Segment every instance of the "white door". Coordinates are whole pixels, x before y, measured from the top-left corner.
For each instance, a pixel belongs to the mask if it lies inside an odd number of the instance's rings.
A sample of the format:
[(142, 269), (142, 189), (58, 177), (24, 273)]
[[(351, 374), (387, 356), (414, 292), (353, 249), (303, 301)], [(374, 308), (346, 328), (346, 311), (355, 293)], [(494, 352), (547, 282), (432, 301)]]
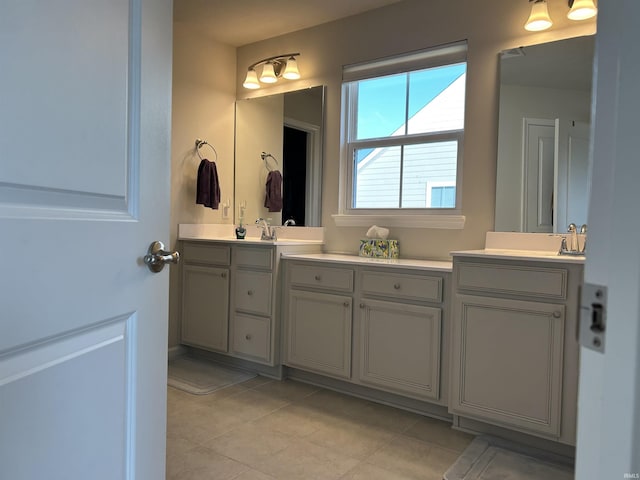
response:
[(524, 118), (523, 129), (523, 224), (525, 232), (553, 232), (553, 206), (554, 200), (553, 195), (556, 129), (554, 120), (546, 119), (540, 119)]
[(608, 310), (604, 355), (581, 347), (581, 355), (576, 479), (589, 480), (640, 478), (640, 224), (638, 220), (640, 165), (638, 158), (638, 135), (637, 116), (640, 109), (640, 49), (629, 47), (636, 44), (640, 15), (640, 3), (635, 0), (624, 0), (617, 2), (599, 2), (598, 31), (596, 38), (596, 84), (592, 153), (593, 162), (591, 194), (589, 208), (589, 226), (585, 282), (607, 285), (608, 289)]
[(559, 121), (558, 142), (558, 150), (556, 157), (557, 187), (555, 231), (565, 233), (570, 223), (574, 223), (579, 227), (587, 222), (587, 217), (589, 198), (589, 188), (591, 181), (589, 177), (589, 123), (570, 120)]
[(153, 275), (141, 261), (151, 241), (168, 239), (172, 5), (170, 0), (4, 0), (0, 17), (0, 322), (0, 477), (13, 480), (103, 480), (124, 479), (155, 480), (164, 478), (165, 413), (168, 270)]

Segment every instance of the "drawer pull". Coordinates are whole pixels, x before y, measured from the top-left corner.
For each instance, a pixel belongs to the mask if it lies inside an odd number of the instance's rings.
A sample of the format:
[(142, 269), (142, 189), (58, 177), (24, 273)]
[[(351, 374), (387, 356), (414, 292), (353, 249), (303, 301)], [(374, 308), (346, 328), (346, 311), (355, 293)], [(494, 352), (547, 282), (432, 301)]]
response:
[(317, 281), (320, 281), (321, 279), (321, 275), (315, 275), (314, 279)]
[(248, 290), (247, 293), (249, 296), (252, 296), (254, 292), (252, 291), (254, 290)]
[(553, 317), (556, 318), (560, 318), (562, 315), (560, 311), (554, 311), (553, 313)]
[(400, 283), (397, 283), (393, 285), (394, 289), (399, 290), (401, 286)]
[(246, 334), (245, 337), (246, 340), (251, 340), (252, 337), (251, 334)]

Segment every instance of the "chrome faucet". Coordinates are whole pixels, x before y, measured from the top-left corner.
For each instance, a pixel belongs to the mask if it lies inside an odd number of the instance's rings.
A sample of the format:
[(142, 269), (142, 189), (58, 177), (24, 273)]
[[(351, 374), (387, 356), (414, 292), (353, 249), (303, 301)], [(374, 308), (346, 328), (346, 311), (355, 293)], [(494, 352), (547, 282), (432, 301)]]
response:
[(586, 249), (586, 239), (587, 225), (583, 224), (580, 229), (580, 234), (583, 235), (583, 244), (581, 249), (579, 245), (578, 229), (576, 223), (572, 223), (568, 226), (569, 240), (569, 244), (568, 244), (566, 235), (562, 237), (560, 249), (558, 253), (560, 255), (585, 255)]
[(261, 233), (261, 240), (270, 240), (274, 241), (277, 240), (276, 228), (271, 226), (268, 221), (262, 218), (258, 218), (255, 222), (256, 225), (260, 226), (262, 230)]

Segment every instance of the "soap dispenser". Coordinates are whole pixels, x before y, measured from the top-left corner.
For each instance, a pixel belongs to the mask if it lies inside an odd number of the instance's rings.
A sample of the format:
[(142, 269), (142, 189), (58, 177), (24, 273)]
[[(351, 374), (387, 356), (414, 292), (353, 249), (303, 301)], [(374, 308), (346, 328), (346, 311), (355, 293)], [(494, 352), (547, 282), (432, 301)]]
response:
[(237, 228), (235, 230), (237, 240), (238, 239), (244, 239), (246, 235), (246, 229), (243, 225), (243, 219), (246, 206), (246, 201), (242, 201), (240, 205), (239, 212), (239, 224)]

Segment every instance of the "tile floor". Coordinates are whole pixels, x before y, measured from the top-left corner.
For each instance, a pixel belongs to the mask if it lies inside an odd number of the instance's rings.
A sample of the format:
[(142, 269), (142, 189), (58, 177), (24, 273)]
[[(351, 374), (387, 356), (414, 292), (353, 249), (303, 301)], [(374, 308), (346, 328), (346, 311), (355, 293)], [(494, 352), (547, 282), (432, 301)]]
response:
[(444, 473), (474, 437), (451, 429), (448, 423), (293, 381), (278, 382), (260, 376), (204, 396), (193, 395), (168, 387), (167, 458), (167, 480), (231, 479), (238, 480), (354, 480), (358, 479), (375, 480), (441, 480)]

